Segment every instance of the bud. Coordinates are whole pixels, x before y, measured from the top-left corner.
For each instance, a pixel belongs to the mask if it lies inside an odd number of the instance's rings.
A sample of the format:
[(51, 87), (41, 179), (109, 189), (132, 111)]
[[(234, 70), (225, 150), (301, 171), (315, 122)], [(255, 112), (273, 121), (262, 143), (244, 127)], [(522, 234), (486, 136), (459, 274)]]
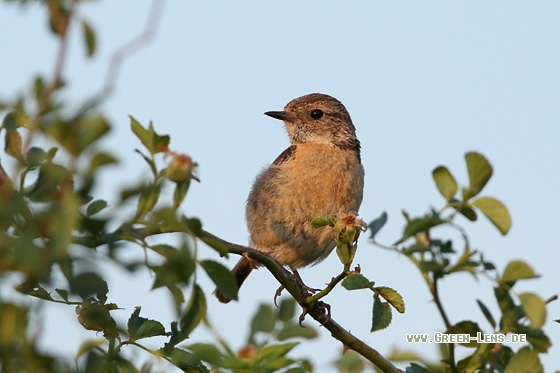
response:
[(192, 163), (192, 159), (188, 155), (184, 154), (180, 154), (172, 151), (168, 151), (167, 154), (171, 156), (172, 158), (165, 171), (165, 176), (172, 181), (179, 183), (191, 178), (193, 175), (194, 169), (196, 165)]
[(336, 222), (334, 226), (335, 235), (335, 239), (344, 243), (348, 245), (352, 245), (358, 238), (361, 231), (365, 231), (368, 225), (361, 219), (357, 219), (358, 213), (351, 211), (347, 213), (342, 212), (336, 213)]
[(337, 246), (336, 252), (344, 266), (346, 272), (349, 270), (357, 249), (357, 244), (356, 242), (361, 232), (367, 229), (366, 223), (361, 219), (357, 219), (358, 214), (352, 211), (348, 213), (340, 212), (336, 214), (333, 220), (335, 222), (334, 227), (334, 233)]
[(238, 351), (238, 356), (242, 358), (256, 358), (257, 356), (257, 349), (255, 345), (250, 343)]

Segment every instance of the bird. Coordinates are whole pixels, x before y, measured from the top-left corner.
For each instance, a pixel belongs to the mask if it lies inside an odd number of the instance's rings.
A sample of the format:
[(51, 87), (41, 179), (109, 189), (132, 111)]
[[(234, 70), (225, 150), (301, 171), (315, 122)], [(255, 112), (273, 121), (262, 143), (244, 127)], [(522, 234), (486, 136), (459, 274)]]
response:
[[(297, 269), (318, 263), (327, 257), (336, 246), (332, 229), (324, 227), (313, 230), (311, 222), (315, 218), (340, 212), (358, 211), (363, 198), (364, 178), (365, 173), (360, 154), (361, 145), (356, 135), (356, 129), (347, 110), (339, 100), (326, 94), (314, 93), (291, 100), (282, 111), (267, 111), (265, 115), (283, 121), (291, 145), (256, 177), (246, 203), (246, 222), (250, 236), (249, 245), (252, 249), (268, 254), (299, 276)], [(246, 256), (242, 256), (232, 271), (239, 288), (257, 264)], [(213, 294), (224, 304), (232, 300), (217, 288)]]

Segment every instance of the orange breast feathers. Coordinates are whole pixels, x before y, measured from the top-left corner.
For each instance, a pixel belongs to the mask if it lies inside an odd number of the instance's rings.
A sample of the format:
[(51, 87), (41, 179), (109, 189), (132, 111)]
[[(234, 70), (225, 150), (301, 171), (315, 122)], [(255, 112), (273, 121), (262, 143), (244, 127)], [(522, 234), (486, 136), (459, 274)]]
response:
[(272, 165), (258, 176), (247, 203), (246, 215), (252, 246), (256, 249), (273, 255), (282, 264), (287, 265), (294, 269), (318, 262), (326, 257), (335, 246), (332, 231), (324, 227), (313, 232), (311, 224), (312, 219), (341, 211), (358, 211), (363, 196), (364, 170), (355, 151), (348, 149), (341, 149), (325, 144), (299, 144), (296, 150), (289, 158), (277, 165)]

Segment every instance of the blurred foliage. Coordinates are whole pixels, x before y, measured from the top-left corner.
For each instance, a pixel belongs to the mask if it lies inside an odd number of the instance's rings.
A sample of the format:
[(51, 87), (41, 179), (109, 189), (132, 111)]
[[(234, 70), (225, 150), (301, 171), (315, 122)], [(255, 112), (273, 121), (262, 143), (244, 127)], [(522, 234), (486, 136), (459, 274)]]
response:
[[(492, 372), (543, 371), (538, 354), (547, 352), (552, 344), (542, 329), (546, 318), (546, 301), (533, 293), (516, 293), (513, 286), (519, 281), (538, 277), (530, 265), (520, 260), (511, 261), (501, 274), (493, 263), (485, 260), (483, 253), (472, 249), (466, 231), (454, 221), (459, 215), (471, 221), (477, 221), (477, 211), (485, 215), (501, 234), (505, 235), (511, 227), (511, 218), (505, 205), (493, 197), (479, 196), (493, 174), (492, 166), (484, 156), (475, 152), (470, 152), (465, 155), (469, 184), (459, 190), (458, 183), (445, 166), (439, 166), (433, 170), (432, 175), (437, 188), (446, 201), (440, 210), (431, 209), (425, 216), (413, 217), (403, 211), (406, 224), (401, 237), (394, 245), (383, 245), (375, 241), (375, 236), (388, 220), (386, 212), (369, 224), (371, 240), (379, 246), (395, 251), (407, 257), (418, 269), (432, 296), (445, 327), (443, 333), (468, 335), (472, 337), (471, 342), (447, 343), (447, 348), (441, 350), (441, 364), (431, 363), (419, 356), (405, 356), (401, 353), (392, 353), (390, 357), (393, 361), (414, 361), (418, 363), (409, 370), (414, 372), (448, 370), (460, 372)], [(440, 298), (438, 283), (446, 277), (459, 273), (469, 273), (476, 279), (481, 275), (490, 280), (494, 288), (495, 300), (500, 310), (498, 321), (481, 300), (476, 300), (483, 316), (491, 327), (489, 331), (483, 332), (476, 321), (466, 320), (452, 322), (445, 311), (444, 300)], [(462, 241), (460, 250), (452, 239), (435, 238), (433, 232), (442, 226), (458, 231)], [(493, 338), (497, 336), (504, 341), (513, 340), (518, 335), (526, 335), (526, 341), (517, 352), (502, 343), (487, 343), (487, 337)], [(472, 350), (471, 354), (458, 361), (454, 355), (458, 345)]]
[[(293, 358), (292, 354), (299, 341), (318, 337), (313, 326), (300, 327), (294, 298), (282, 298), (278, 308), (261, 304), (248, 327), (247, 343), (237, 351), (224, 340), (207, 319), (207, 296), (197, 281), (197, 272), (203, 271), (226, 294), (235, 299), (238, 293), (231, 272), (219, 262), (198, 257), (197, 243), (203, 226), (198, 219), (184, 215), (179, 209), (193, 180), (197, 181), (196, 163), (187, 155), (169, 149), (170, 136), (158, 134), (151, 122), (146, 127), (130, 116), (131, 130), (143, 148), (135, 150), (151, 171), (149, 179), (143, 175), (131, 186), (121, 191), (112, 189), (118, 198), (113, 205), (94, 195), (103, 178), (100, 171), (119, 165), (116, 156), (103, 149), (103, 141), (113, 126), (101, 110), (99, 97), (71, 106), (63, 96), (67, 80), (63, 69), (68, 33), (73, 23), (79, 23), (87, 59), (96, 55), (98, 42), (94, 27), (76, 11), (80, 0), (49, 0), (41, 2), (25, 0), (7, 0), (3, 2), (43, 7), (48, 17), (48, 31), (58, 39), (60, 48), (52, 75), (31, 77), (26, 94), (0, 102), (1, 125), (4, 153), (0, 158), (0, 372), (151, 372), (155, 361), (164, 360), (184, 372), (305, 372), (314, 369), (309, 358)], [(438, 282), (460, 271), (491, 279), (500, 314), (494, 316), (480, 299), (476, 301), (493, 334), (524, 334), (528, 340), (516, 351), (501, 343), (465, 343), (460, 346), (473, 352), (458, 362), (455, 356), (456, 343), (441, 344), (441, 362), (431, 362), (413, 353), (394, 350), (388, 356), (394, 361), (409, 364), (407, 371), (501, 372), (542, 371), (539, 354), (548, 352), (551, 342), (543, 331), (547, 302), (532, 292), (518, 293), (513, 290), (517, 282), (538, 277), (530, 265), (521, 260), (511, 261), (501, 273), (472, 247), (465, 232), (456, 221), (459, 216), (475, 222), (481, 212), (504, 235), (511, 228), (511, 218), (504, 204), (495, 198), (480, 195), (493, 173), (492, 167), (483, 155), (471, 151), (466, 156), (469, 185), (461, 188), (447, 167), (439, 166), (431, 174), (445, 202), (442, 208), (415, 218), (404, 212), (405, 229), (394, 245), (380, 245), (407, 257), (416, 265), (433, 298), (448, 333), (472, 334), (482, 332), (478, 322), (470, 320), (450, 321), (438, 292)], [(308, 299), (309, 305), (324, 297), (340, 282), (345, 289), (372, 291), (373, 300), (371, 332), (389, 327), (392, 320), (391, 308), (404, 313), (405, 302), (394, 288), (377, 286), (362, 273), (359, 266), (351, 270), (359, 236), (365, 225), (354, 213), (335, 214), (313, 220), (314, 227), (332, 226), (343, 271), (323, 290)], [(109, 299), (110, 286), (101, 271), (102, 265), (84, 266), (86, 262), (102, 263), (108, 260), (128, 270), (144, 268), (154, 273), (152, 288), (168, 289), (179, 317), (168, 326), (142, 315), (140, 305), (133, 310), (126, 324), (117, 322), (112, 313), (119, 308), (117, 299)], [(91, 332), (91, 338), (81, 343), (73, 362), (38, 349), (39, 334), (31, 316), (42, 309), (45, 301), (74, 307), (78, 324)], [(371, 371), (371, 364), (350, 350), (339, 358), (316, 355), (315, 359), (328, 360), (341, 372)], [(188, 339), (195, 328), (204, 326), (216, 336), (212, 343), (194, 343)], [(450, 239), (434, 237), (434, 230), (444, 226), (457, 230), (462, 238), (460, 245)], [(182, 241), (176, 245), (156, 243), (148, 238), (167, 233), (179, 233)], [(146, 258), (141, 262), (126, 263), (117, 255), (124, 250), (135, 250)], [(127, 349), (131, 348), (151, 354), (155, 359), (139, 366)], [(372, 241), (388, 219), (385, 213), (368, 225)], [(229, 248), (223, 241), (206, 236), (203, 240), (223, 256)], [(155, 350), (144, 343), (154, 337), (165, 340)], [(132, 204), (135, 211), (125, 218), (117, 212)], [(174, 188), (171, 196), (161, 192), (166, 185)]]

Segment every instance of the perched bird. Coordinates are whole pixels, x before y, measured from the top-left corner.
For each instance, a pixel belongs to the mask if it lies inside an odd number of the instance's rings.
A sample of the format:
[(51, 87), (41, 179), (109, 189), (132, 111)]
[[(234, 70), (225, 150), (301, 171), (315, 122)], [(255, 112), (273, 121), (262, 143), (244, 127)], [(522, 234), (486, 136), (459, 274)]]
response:
[[(269, 111), (264, 114), (284, 121), (291, 146), (281, 153), (272, 164), (257, 176), (246, 203), (246, 219), (250, 236), (250, 247), (273, 256), (280, 263), (295, 271), (299, 268), (316, 263), (326, 258), (336, 246), (332, 230), (324, 227), (313, 230), (311, 222), (314, 218), (339, 212), (358, 211), (363, 198), (364, 172), (360, 157), (360, 143), (356, 136), (355, 129), (349, 114), (343, 104), (333, 97), (323, 94), (314, 93), (294, 99), (285, 106), (284, 111)], [(255, 266), (249, 258), (242, 256), (233, 271), (237, 284), (241, 285)], [(226, 303), (231, 300), (217, 289), (214, 293), (220, 302)]]

